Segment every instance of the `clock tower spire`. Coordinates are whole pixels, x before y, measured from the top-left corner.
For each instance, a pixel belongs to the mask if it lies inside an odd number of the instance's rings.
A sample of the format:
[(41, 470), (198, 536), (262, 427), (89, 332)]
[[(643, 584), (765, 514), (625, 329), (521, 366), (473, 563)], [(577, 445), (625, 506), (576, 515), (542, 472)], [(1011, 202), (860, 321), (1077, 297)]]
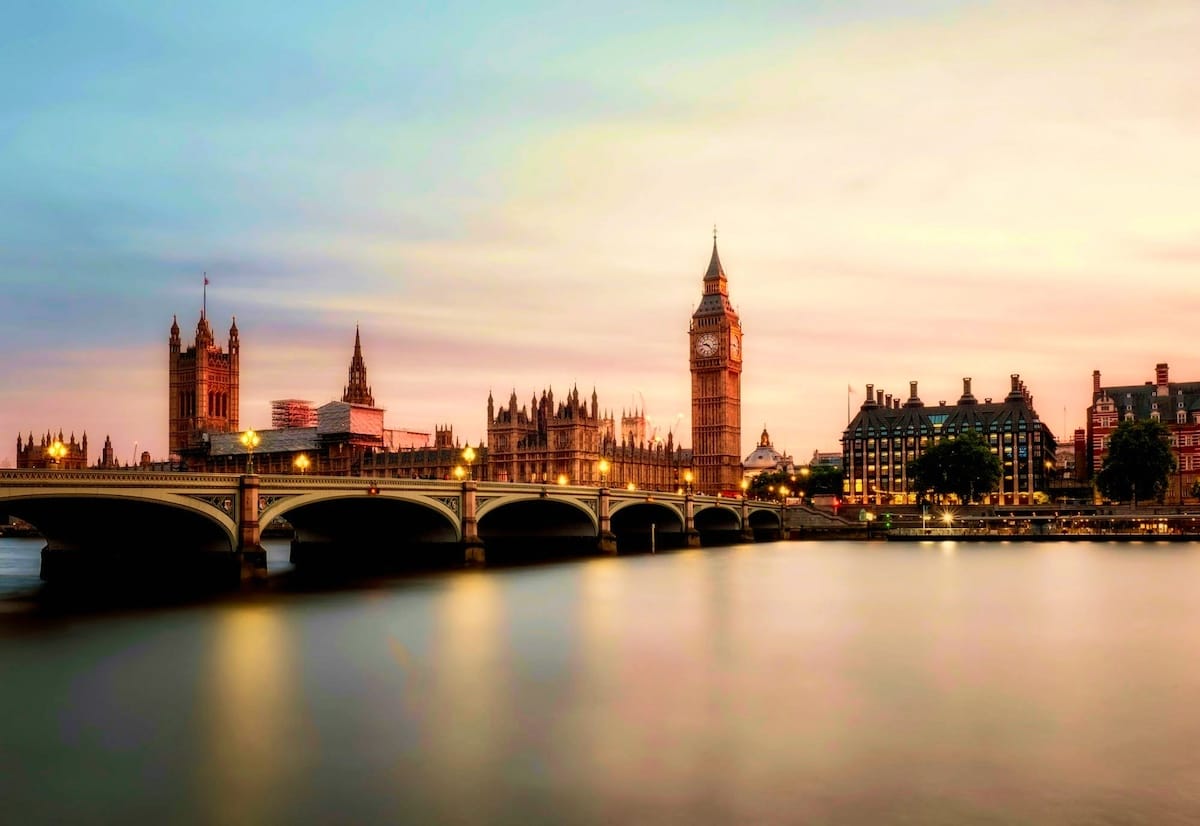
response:
[(692, 384), (691, 400), (693, 463), (697, 491), (708, 494), (738, 490), (742, 474), (740, 435), (740, 377), (742, 366), (742, 330), (739, 317), (729, 301), (727, 278), (718, 254), (715, 226), (710, 264), (703, 278), (702, 298), (691, 320), (689, 335)]

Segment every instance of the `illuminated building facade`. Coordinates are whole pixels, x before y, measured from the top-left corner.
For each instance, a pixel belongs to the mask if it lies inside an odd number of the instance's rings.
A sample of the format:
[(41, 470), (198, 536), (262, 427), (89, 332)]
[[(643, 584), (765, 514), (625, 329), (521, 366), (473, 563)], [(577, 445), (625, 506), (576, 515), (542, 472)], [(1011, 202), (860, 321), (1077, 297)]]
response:
[(918, 395), (916, 381), (910, 382), (910, 395), (903, 402), (868, 383), (864, 402), (843, 433), (843, 493), (847, 503), (915, 504), (916, 492), (910, 488), (908, 465), (938, 440), (967, 432), (977, 432), (1001, 460), (1002, 472), (998, 490), (976, 499), (991, 504), (1033, 504), (1035, 492), (1045, 492), (1055, 466), (1056, 440), (1034, 411), (1032, 397), (1017, 374), (1012, 374), (1009, 394), (999, 404), (986, 397), (981, 403), (971, 393), (971, 378), (964, 378), (962, 396), (954, 403), (926, 407)]
[(1100, 370), (1093, 371), (1092, 403), (1087, 412), (1086, 459), (1085, 466), (1091, 479), (1102, 467), (1111, 434), (1122, 421), (1153, 420), (1161, 422), (1169, 432), (1178, 470), (1169, 478), (1165, 498), (1166, 502), (1180, 502), (1190, 498), (1191, 488), (1200, 478), (1200, 382), (1170, 382), (1168, 363), (1160, 363), (1156, 365), (1154, 380), (1137, 385), (1102, 386)]
[[(61, 429), (55, 437), (49, 430), (35, 443), (31, 432), (24, 443), (18, 434), (17, 441), (16, 468), (21, 469), (46, 469), (79, 470), (87, 467), (88, 443), (86, 431), (78, 442), (73, 432), (66, 438)], [(60, 457), (51, 456), (51, 445), (60, 444), (63, 452)]]
[[(647, 436), (647, 421), (641, 410), (622, 414), (619, 435), (612, 414), (601, 414), (595, 390), (588, 405), (575, 387), (556, 405), (553, 390), (543, 390), (540, 399), (535, 393), (528, 406), (519, 407), (514, 389), (507, 407), (496, 408), (492, 395), (488, 399), (488, 475), (494, 481), (533, 482), (620, 486), (652, 490), (675, 490), (684, 484), (685, 473), (689, 468), (690, 454), (675, 447), (672, 432), (663, 440)], [(608, 462), (608, 472), (602, 472), (601, 461)]]

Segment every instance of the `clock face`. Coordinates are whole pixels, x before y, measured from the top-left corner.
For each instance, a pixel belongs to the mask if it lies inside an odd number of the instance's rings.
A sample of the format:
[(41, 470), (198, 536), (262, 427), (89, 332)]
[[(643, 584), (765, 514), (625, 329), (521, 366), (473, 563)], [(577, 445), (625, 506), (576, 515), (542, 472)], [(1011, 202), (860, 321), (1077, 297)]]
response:
[(709, 357), (715, 354), (718, 349), (718, 340), (715, 334), (704, 334), (697, 339), (696, 348), (696, 353), (702, 357)]
[(731, 356), (735, 358), (740, 358), (740, 338), (736, 335), (732, 335), (730, 339), (730, 348)]

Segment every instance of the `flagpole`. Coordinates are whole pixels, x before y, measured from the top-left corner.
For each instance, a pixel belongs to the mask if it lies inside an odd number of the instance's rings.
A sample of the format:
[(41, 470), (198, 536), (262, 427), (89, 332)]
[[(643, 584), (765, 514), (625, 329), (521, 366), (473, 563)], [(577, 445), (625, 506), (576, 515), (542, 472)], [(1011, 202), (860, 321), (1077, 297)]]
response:
[(202, 310), (202, 317), (206, 317), (206, 294), (208, 282), (206, 271), (203, 274)]

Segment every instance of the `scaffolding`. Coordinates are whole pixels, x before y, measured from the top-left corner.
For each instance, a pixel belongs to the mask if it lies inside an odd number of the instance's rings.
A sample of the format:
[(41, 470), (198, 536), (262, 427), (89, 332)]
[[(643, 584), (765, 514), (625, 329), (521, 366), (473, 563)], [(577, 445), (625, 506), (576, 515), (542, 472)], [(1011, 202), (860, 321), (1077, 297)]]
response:
[(271, 401), (272, 417), (272, 427), (278, 429), (315, 427), (317, 423), (317, 413), (311, 401), (294, 399), (284, 399)]

